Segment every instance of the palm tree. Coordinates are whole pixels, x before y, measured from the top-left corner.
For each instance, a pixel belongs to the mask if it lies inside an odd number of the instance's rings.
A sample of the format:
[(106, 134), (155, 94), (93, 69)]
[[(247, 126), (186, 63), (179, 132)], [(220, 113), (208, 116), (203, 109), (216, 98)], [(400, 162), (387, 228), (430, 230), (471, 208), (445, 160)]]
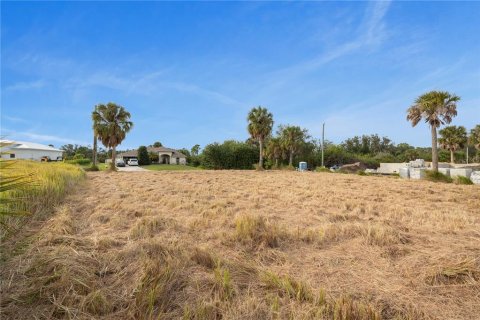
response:
[(304, 140), (307, 136), (306, 130), (302, 130), (299, 126), (292, 126), (289, 125), (285, 126), (279, 126), (278, 134), (280, 137), (282, 145), (289, 154), (289, 166), (293, 166), (293, 159), (294, 155), (298, 152)]
[(258, 169), (263, 169), (263, 147), (265, 139), (270, 135), (272, 130), (273, 124), (273, 117), (271, 113), (265, 108), (258, 106), (257, 108), (253, 108), (249, 113), (247, 118), (248, 122), (248, 131), (252, 138), (258, 141), (259, 145), (259, 162)]
[(96, 126), (96, 122), (94, 116), (95, 111), (96, 113), (97, 107), (95, 106), (94, 110), (91, 115), (93, 123), (92, 130), (93, 128), (93, 143), (92, 158), (93, 162), (92, 166), (94, 167), (97, 166), (97, 144), (98, 138), (97, 140)]
[(92, 114), (92, 119), (94, 123), (94, 131), (96, 132), (98, 139), (102, 142), (105, 147), (112, 149), (112, 158), (111, 169), (115, 170), (116, 147), (125, 139), (126, 135), (134, 125), (130, 120), (130, 113), (126, 111), (123, 107), (110, 102), (106, 105), (102, 104), (97, 105), (94, 112)]
[(461, 126), (447, 126), (439, 131), (441, 136), (439, 139), (440, 146), (444, 149), (449, 150), (450, 152), (451, 163), (454, 163), (454, 152), (459, 149), (464, 147), (467, 141), (467, 133), (465, 127)]
[(275, 161), (275, 168), (278, 168), (279, 166), (278, 162), (281, 157), (282, 157), (283, 151), (283, 150), (280, 138), (276, 137), (272, 138), (270, 138), (267, 144), (266, 150), (266, 154), (270, 159)]
[(472, 130), (471, 128), (469, 139), (469, 143), (474, 146), (477, 150), (480, 150), (480, 124), (478, 125), (476, 125)]
[(407, 120), (411, 122), (412, 126), (416, 126), (422, 119), (430, 126), (432, 138), (432, 167), (433, 171), (438, 171), (438, 153), (437, 132), (437, 128), (444, 124), (449, 124), (456, 115), (457, 115), (456, 104), (461, 98), (457, 96), (444, 91), (432, 91), (422, 95), (416, 99), (414, 104), (407, 110)]

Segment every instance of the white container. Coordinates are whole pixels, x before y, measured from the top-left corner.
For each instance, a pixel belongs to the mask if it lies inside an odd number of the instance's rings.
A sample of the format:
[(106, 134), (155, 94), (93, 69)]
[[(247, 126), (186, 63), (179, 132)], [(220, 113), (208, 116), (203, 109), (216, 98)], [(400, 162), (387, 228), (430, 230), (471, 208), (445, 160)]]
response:
[(406, 179), (410, 178), (409, 169), (410, 168), (406, 167), (404, 168), (400, 168), (399, 170), (399, 174), (401, 178), (405, 178)]
[(425, 177), (425, 173), (426, 169), (420, 168), (410, 168), (409, 172), (410, 174), (410, 178), (413, 179), (418, 179), (416, 180), (424, 179)]
[(307, 169), (307, 162), (299, 162), (299, 166), (298, 170), (301, 171), (306, 171)]
[(460, 176), (467, 177), (465, 178), (470, 178), (470, 177), (472, 173), (472, 169), (466, 168), (457, 169), (451, 168), (450, 171), (450, 176), (453, 178)]
[(438, 172), (439, 172), (447, 176), (450, 176), (450, 168), (438, 168)]
[(480, 171), (474, 171), (470, 176), (471, 181), (475, 184), (478, 185), (480, 185)]

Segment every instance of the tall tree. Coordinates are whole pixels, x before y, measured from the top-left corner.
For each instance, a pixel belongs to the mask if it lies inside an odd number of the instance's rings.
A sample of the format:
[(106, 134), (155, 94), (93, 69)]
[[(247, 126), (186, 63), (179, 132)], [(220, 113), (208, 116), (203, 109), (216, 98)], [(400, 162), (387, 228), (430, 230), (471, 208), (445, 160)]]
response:
[(92, 117), (93, 125), (92, 127), (93, 131), (93, 144), (92, 161), (92, 165), (94, 168), (97, 164), (97, 140), (96, 126), (94, 114), (97, 109), (95, 105), (95, 107), (94, 110), (91, 117)]
[(447, 126), (439, 131), (440, 136), (439, 141), (441, 148), (445, 149), (450, 151), (450, 155), (451, 163), (455, 162), (454, 156), (454, 152), (459, 149), (464, 147), (467, 141), (467, 133), (465, 127), (461, 126)]
[(308, 135), (307, 131), (302, 129), (298, 126), (293, 126), (288, 125), (284, 126), (279, 126), (278, 134), (280, 137), (282, 145), (289, 154), (289, 166), (293, 166), (293, 159), (294, 155), (298, 152), (302, 144)]
[(131, 115), (125, 108), (114, 103), (105, 104), (100, 104), (96, 106), (92, 116), (95, 126), (95, 130), (99, 139), (105, 147), (112, 149), (112, 158), (111, 169), (115, 170), (116, 147), (125, 139), (126, 135), (134, 125), (130, 120)]
[(276, 137), (273, 137), (268, 140), (266, 148), (266, 156), (270, 159), (274, 161), (275, 161), (275, 168), (278, 168), (279, 166), (278, 162), (281, 157), (283, 152), (280, 138)]
[(151, 163), (151, 162), (148, 151), (146, 146), (140, 146), (137, 151), (138, 164), (141, 165), (150, 165)]
[(153, 147), (157, 147), (155, 148), (162, 147), (163, 146), (161, 142), (157, 141), (155, 143), (154, 141)]
[(476, 125), (472, 130), (471, 128), (470, 134), (468, 139), (470, 144), (475, 146), (474, 147), (478, 150), (480, 150), (480, 124), (478, 125)]
[(456, 115), (457, 115), (456, 104), (461, 98), (457, 96), (444, 91), (432, 91), (419, 96), (414, 103), (407, 111), (407, 120), (411, 122), (412, 126), (416, 126), (422, 119), (430, 125), (432, 140), (432, 167), (433, 171), (438, 171), (438, 153), (437, 128), (444, 124), (449, 124)]
[(250, 111), (247, 118), (248, 122), (248, 131), (252, 138), (258, 141), (259, 145), (259, 160), (258, 169), (262, 169), (263, 165), (264, 141), (271, 133), (273, 125), (273, 117), (271, 113), (265, 108), (258, 106)]
[(191, 155), (194, 156), (198, 156), (199, 152), (200, 146), (201, 145), (198, 144), (194, 145), (191, 149)]

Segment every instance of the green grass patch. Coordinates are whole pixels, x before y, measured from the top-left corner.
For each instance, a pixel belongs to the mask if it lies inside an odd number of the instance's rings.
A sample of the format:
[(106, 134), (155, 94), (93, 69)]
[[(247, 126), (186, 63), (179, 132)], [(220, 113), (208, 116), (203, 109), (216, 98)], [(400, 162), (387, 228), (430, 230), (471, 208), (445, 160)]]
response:
[(317, 172), (326, 172), (331, 173), (331, 170), (329, 168), (323, 167), (318, 167), (314, 170)]
[(157, 171), (181, 171), (198, 170), (202, 170), (202, 168), (198, 167), (194, 167), (186, 165), (166, 164), (154, 164), (150, 165), (145, 165), (140, 167), (150, 170)]
[(457, 176), (454, 181), (455, 181), (456, 184), (471, 185), (473, 185), (473, 182), (469, 178), (461, 176)]
[(440, 172), (436, 171), (426, 170), (425, 173), (425, 179), (429, 181), (437, 182), (452, 183), (453, 181), (453, 179)]

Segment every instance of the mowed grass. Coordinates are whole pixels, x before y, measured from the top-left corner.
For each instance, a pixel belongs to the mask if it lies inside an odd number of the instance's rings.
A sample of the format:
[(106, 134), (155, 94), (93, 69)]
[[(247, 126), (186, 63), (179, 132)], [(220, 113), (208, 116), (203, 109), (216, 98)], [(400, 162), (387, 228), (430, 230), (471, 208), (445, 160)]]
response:
[(2, 317), (10, 319), (40, 318), (123, 319), (368, 319), (477, 319), (480, 302), (480, 252), (478, 226), (480, 219), (480, 190), (479, 186), (447, 184), (376, 177), (323, 173), (279, 171), (206, 171), (138, 172), (134, 175), (106, 172), (90, 172), (85, 187), (70, 196), (50, 219), (35, 229), (34, 239), (23, 252), (2, 264), (0, 271), (2, 299)]
[(167, 164), (153, 164), (149, 165), (141, 166), (141, 167), (149, 170), (158, 171), (179, 171), (198, 170), (203, 170), (201, 169), (202, 168), (185, 165)]

